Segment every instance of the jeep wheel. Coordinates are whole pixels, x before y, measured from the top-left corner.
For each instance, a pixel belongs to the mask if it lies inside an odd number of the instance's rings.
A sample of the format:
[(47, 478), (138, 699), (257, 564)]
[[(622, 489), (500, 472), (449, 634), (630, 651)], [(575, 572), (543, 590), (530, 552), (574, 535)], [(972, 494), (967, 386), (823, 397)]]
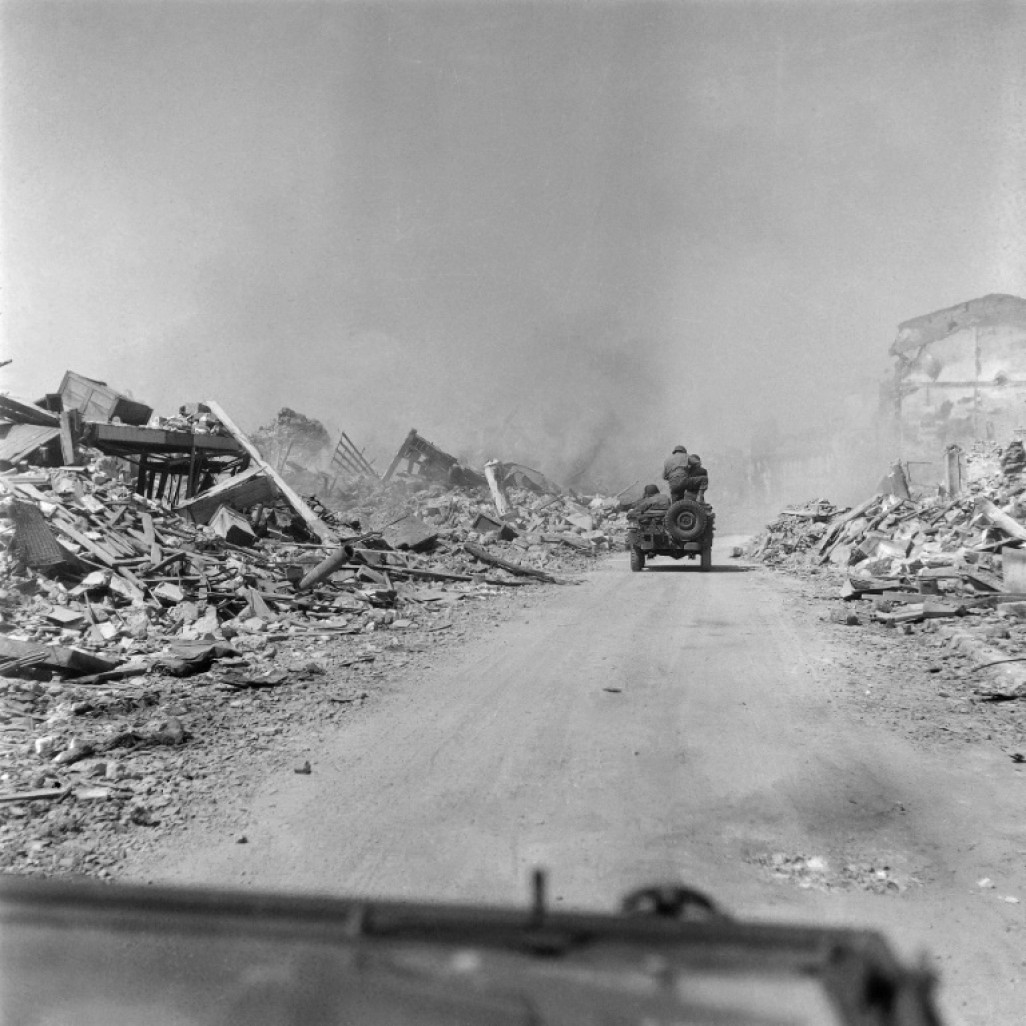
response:
[(667, 532), (677, 543), (685, 543), (697, 540), (705, 533), (708, 522), (708, 512), (696, 500), (685, 497), (673, 503), (666, 512), (664, 523)]
[(630, 567), (633, 572), (639, 572), (644, 569), (646, 558), (645, 551), (635, 545), (631, 550), (630, 555)]

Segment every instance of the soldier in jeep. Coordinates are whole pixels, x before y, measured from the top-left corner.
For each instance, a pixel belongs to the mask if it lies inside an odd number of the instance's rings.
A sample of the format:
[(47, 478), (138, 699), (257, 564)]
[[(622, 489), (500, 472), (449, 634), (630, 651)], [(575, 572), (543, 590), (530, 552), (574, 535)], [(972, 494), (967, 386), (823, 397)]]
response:
[(689, 462), (687, 449), (682, 445), (678, 445), (673, 449), (672, 454), (664, 461), (663, 479), (668, 483), (672, 501), (676, 501), (684, 496), (684, 490), (688, 475)]
[(696, 499), (700, 502), (704, 501), (705, 492), (708, 486), (708, 473), (702, 464), (700, 457), (693, 453), (688, 456), (688, 476), (684, 488), (684, 493)]
[(658, 509), (665, 510), (669, 508), (670, 502), (669, 497), (661, 493), (657, 485), (650, 484), (645, 486), (642, 498), (633, 504), (630, 508), (633, 512), (638, 513)]

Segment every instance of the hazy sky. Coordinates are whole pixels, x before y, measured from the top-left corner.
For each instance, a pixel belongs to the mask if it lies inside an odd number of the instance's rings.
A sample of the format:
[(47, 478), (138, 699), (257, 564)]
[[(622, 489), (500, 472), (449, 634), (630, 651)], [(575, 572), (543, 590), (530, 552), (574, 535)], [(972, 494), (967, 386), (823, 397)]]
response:
[(56, 388), (66, 368), (107, 380), (168, 413), (180, 403), (213, 396), (251, 428), (288, 404), (358, 438), (394, 446), (411, 425), (452, 450), (489, 440), (502, 424), (526, 446), (573, 449), (618, 422), (648, 439), (655, 424), (666, 441), (746, 440), (761, 417), (773, 413), (784, 428), (812, 424), (884, 374), (897, 321), (993, 291), (1026, 294), (1026, 4), (860, 3), (153, 3), (2, 3), (2, 344), (0, 388), (31, 397)]

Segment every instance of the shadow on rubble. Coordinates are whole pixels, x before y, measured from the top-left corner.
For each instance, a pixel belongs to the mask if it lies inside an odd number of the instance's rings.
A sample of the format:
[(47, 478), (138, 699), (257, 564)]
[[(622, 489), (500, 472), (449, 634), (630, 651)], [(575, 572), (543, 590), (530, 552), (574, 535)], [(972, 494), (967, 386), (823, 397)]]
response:
[(707, 573), (718, 574), (751, 572), (756, 567), (744, 565), (713, 565), (706, 571), (702, 571), (698, 565), (672, 564), (662, 564), (656, 565), (648, 564), (643, 572), (693, 573), (698, 574)]

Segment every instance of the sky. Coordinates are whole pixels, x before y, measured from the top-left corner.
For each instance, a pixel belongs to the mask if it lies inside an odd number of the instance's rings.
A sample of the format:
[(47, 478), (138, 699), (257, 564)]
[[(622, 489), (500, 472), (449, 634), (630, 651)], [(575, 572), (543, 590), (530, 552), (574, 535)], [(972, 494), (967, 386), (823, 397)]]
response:
[(270, 420), (282, 405), (316, 417), (387, 459), (411, 427), (455, 454), (487, 452), (566, 476), (606, 445), (626, 476), (630, 460), (661, 458), (678, 441), (697, 449), (748, 444), (774, 422), (782, 432), (822, 432), (876, 393), (898, 321), (995, 291), (1026, 296), (1026, 3), (582, 2), (51, 2), (0, 2), (0, 309), (1, 389), (32, 399), (57, 388), (67, 368), (108, 382), (169, 415), (182, 403), (214, 398), (249, 429)]

